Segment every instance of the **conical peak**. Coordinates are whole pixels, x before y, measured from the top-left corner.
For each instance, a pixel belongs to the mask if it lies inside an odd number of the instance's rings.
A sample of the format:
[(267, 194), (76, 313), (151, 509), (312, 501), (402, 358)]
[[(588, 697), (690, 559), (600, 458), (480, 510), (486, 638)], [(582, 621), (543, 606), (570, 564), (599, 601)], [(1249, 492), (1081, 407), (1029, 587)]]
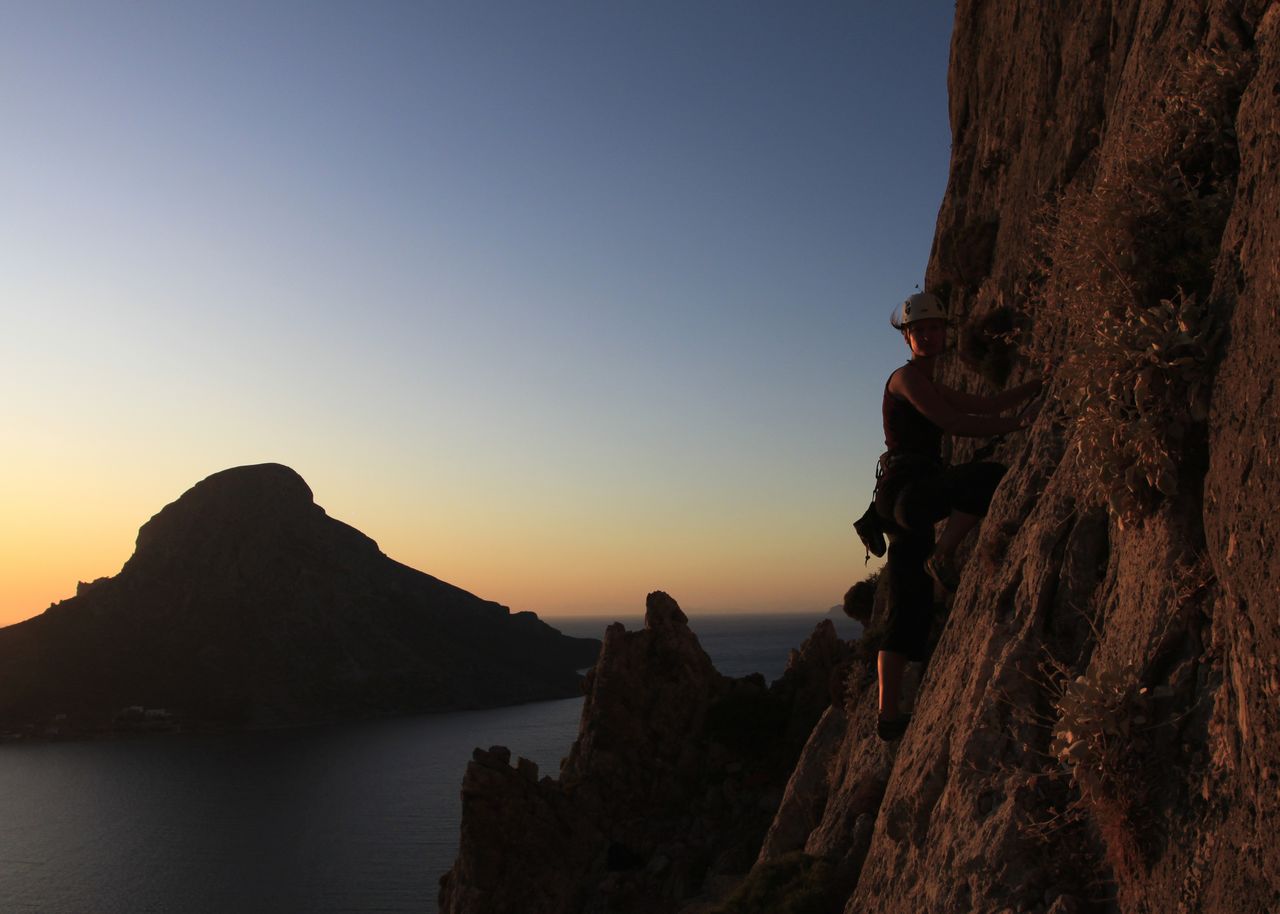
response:
[(291, 502), (302, 505), (312, 504), (314, 498), (313, 493), (302, 477), (293, 469), (278, 463), (265, 463), (231, 468), (215, 473), (198, 483), (185, 494), (183, 498), (204, 491), (215, 491), (224, 497), (263, 499), (276, 502)]
[(324, 512), (314, 504), (312, 491), (300, 475), (290, 468), (279, 464), (269, 463), (231, 468), (211, 475), (194, 486), (148, 521), (139, 531), (135, 559), (150, 552), (170, 557), (197, 544), (226, 537), (240, 539), (255, 531), (279, 530), (282, 523), (288, 526), (307, 521)]

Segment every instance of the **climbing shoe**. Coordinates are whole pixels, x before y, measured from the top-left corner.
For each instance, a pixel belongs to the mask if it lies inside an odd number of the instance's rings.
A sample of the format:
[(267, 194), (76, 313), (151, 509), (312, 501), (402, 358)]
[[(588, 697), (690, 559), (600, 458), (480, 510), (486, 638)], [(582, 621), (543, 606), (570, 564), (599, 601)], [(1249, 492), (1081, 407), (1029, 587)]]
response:
[(900, 740), (904, 734), (910, 722), (910, 715), (906, 714), (890, 719), (879, 719), (877, 723), (877, 735), (882, 741), (891, 742)]
[(930, 576), (949, 593), (953, 593), (958, 589), (959, 578), (950, 557), (936, 552), (925, 562), (925, 569)]
[(862, 516), (853, 525), (867, 552), (867, 562), (872, 554), (877, 557), (883, 556), (886, 551), (886, 545), (884, 533), (880, 518), (875, 509), (874, 501)]

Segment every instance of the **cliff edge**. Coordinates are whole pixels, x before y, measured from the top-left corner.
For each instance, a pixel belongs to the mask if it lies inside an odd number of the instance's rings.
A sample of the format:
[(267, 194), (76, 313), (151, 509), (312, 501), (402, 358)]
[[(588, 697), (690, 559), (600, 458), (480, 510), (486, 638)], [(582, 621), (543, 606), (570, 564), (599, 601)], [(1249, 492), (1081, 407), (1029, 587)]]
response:
[[(965, 560), (962, 581), (916, 695), (912, 723), (901, 743), (888, 748), (874, 737), (874, 631), (845, 664), (842, 684), (800, 753), (750, 872), (733, 888), (704, 881), (643, 908), (597, 903), (573, 895), (547, 911), (1038, 912), (1266, 912), (1280, 910), (1280, 843), (1273, 832), (1280, 804), (1280, 568), (1275, 559), (1280, 526), (1280, 411), (1273, 386), (1280, 371), (1280, 170), (1280, 4), (1263, 0), (1142, 0), (1094, 4), (961, 0), (956, 9), (950, 76), (952, 161), (925, 284), (948, 304), (958, 328), (943, 374), (951, 386), (983, 393), (1040, 374), (1049, 385), (1035, 426), (1002, 442), (995, 456), (1011, 467)], [(460, 914), (515, 910), (476, 901), (447, 908)], [(596, 705), (584, 712), (584, 731), (616, 711)], [(973, 444), (960, 442), (951, 457), (964, 460)]]

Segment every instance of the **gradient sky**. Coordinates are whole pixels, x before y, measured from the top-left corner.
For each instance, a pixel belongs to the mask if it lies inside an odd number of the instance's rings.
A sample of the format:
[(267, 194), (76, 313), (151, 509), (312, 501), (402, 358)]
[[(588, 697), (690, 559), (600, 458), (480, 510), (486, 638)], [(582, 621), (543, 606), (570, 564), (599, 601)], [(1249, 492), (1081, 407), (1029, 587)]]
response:
[(489, 599), (542, 614), (638, 612), (648, 590), (665, 589), (691, 611), (825, 610), (865, 571), (851, 523), (867, 502), (880, 440), (879, 397), (885, 377), (908, 354), (886, 317), (923, 277), (950, 154), (945, 85), (952, 3), (602, 2), (68, 2), (4, 3), (0, 42), (0, 382), (0, 625), (33, 616), (84, 581), (119, 572), (144, 521), (206, 475), (235, 465), (280, 461), (302, 474), (327, 512), (371, 535), (388, 555)]

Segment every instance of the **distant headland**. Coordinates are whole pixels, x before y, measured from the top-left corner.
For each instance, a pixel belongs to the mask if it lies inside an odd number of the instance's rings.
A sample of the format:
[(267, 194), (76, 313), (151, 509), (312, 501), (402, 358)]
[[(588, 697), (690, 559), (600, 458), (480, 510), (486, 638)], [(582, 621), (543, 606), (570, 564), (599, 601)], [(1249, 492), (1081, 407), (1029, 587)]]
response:
[(135, 551), (118, 575), (79, 585), (76, 595), (23, 622), (0, 629), (0, 734), (47, 736), (87, 735), (177, 728), (270, 726), (402, 713), (485, 707), (580, 695), (580, 671), (595, 662), (599, 640), (566, 637), (528, 612), (517, 613), (386, 557), (371, 538), (324, 513), (301, 475), (280, 464), (264, 464), (223, 470), (201, 481), (140, 528)]

